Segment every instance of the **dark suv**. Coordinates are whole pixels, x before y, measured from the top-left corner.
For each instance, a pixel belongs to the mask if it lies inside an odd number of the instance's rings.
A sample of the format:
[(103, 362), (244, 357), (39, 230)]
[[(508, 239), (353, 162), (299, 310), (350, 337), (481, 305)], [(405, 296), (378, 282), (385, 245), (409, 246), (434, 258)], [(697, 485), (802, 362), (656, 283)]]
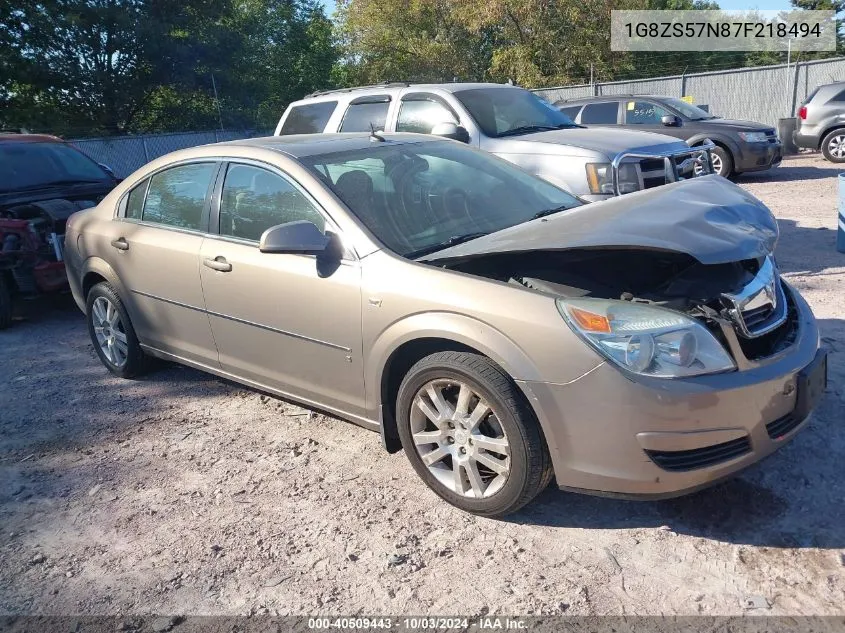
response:
[(74, 212), (97, 205), (118, 182), (108, 168), (97, 163), (69, 144), (54, 136), (0, 133), (0, 330), (10, 325), (12, 318), (12, 299), (16, 296), (31, 298), (41, 293), (60, 291), (68, 288), (63, 259), (64, 234), (67, 218)]
[(821, 149), (826, 159), (835, 163), (845, 162), (845, 81), (820, 86), (811, 92), (799, 110), (798, 125), (793, 137), (796, 144), (799, 148)]
[(724, 119), (679, 99), (661, 96), (639, 95), (616, 95), (555, 102), (555, 106), (577, 123), (589, 126), (617, 126), (656, 132), (677, 137), (694, 146), (709, 138), (717, 147), (712, 154), (714, 170), (726, 177), (746, 172), (765, 170), (780, 164), (782, 157), (781, 145), (774, 128), (755, 122)]

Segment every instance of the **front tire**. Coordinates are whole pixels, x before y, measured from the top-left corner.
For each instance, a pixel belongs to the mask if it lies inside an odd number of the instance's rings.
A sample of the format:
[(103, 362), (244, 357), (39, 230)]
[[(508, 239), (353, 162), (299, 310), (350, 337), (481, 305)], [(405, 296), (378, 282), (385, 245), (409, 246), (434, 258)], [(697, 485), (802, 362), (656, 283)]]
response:
[(714, 172), (721, 176), (728, 178), (734, 175), (734, 162), (730, 153), (723, 148), (717, 146), (712, 151), (712, 156)]
[(834, 163), (841, 163), (845, 162), (845, 129), (838, 129), (832, 131), (825, 136), (821, 144), (822, 153), (827, 160)]
[(505, 372), (486, 357), (468, 352), (439, 352), (426, 357), (415, 364), (406, 375), (399, 388), (396, 408), (398, 431), (403, 447), (415, 471), (434, 492), (451, 504), (465, 511), (488, 517), (498, 517), (513, 513), (528, 503), (549, 483), (552, 473), (549, 453), (538, 422), (519, 389)]
[(122, 302), (113, 287), (106, 282), (100, 282), (89, 291), (86, 301), (86, 315), (89, 332), (95, 350), (101, 361), (111, 373), (123, 378), (129, 378), (142, 374), (148, 369), (150, 359), (141, 348), (127, 312)]

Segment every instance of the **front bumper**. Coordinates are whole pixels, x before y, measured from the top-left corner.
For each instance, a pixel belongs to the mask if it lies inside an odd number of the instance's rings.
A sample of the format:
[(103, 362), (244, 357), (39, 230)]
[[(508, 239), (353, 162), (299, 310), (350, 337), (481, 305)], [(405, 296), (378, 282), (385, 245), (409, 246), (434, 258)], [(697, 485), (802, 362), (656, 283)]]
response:
[[(743, 370), (722, 374), (670, 380), (638, 377), (635, 381), (607, 361), (574, 382), (565, 385), (523, 381), (519, 383), (534, 406), (550, 444), (557, 483), (562, 488), (603, 495), (648, 498), (669, 497), (687, 493), (724, 479), (766, 457), (789, 441), (805, 424), (811, 408), (798, 399), (798, 383), (804, 380), (802, 371), (817, 362), (819, 334), (810, 306), (796, 293), (792, 293), (798, 310), (798, 331), (793, 344), (782, 352)], [(693, 468), (676, 469), (679, 460)]]
[(740, 154), (735, 157), (736, 163), (734, 167), (737, 172), (749, 172), (765, 170), (779, 165), (782, 161), (782, 144), (779, 142), (755, 143), (749, 143), (743, 144), (740, 148)]

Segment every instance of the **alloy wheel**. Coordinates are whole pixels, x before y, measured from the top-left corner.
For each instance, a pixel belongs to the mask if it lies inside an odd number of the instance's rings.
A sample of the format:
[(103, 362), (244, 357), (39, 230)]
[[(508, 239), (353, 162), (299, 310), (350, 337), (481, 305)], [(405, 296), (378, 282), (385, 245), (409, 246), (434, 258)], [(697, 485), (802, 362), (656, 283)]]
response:
[[(717, 155), (715, 153), (711, 153), (711, 158), (712, 172), (707, 172), (710, 173), (720, 174), (722, 169), (723, 164), (721, 158)], [(694, 172), (695, 176), (700, 176), (704, 174), (704, 165), (697, 159), (694, 166)]]
[(105, 297), (100, 296), (95, 299), (92, 305), (92, 323), (97, 342), (105, 358), (116, 367), (122, 367), (127, 363), (128, 347), (126, 332), (118, 311), (114, 304)]
[(440, 484), (456, 494), (471, 498), (487, 498), (500, 491), (510, 474), (510, 447), (506, 434), (495, 413), (485, 399), (466, 383), (454, 380), (438, 379), (429, 382), (419, 389), (413, 399), (410, 415), (410, 426), (415, 447), (423, 463)]
[(828, 150), (831, 155), (837, 158), (845, 158), (845, 135), (837, 135), (828, 140)]

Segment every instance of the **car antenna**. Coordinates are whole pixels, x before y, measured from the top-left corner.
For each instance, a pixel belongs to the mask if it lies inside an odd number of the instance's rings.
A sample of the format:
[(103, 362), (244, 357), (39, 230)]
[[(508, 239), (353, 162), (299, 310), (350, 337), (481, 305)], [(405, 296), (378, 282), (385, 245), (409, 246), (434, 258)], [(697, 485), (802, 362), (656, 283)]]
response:
[(375, 141), (381, 142), (385, 142), (387, 140), (376, 131), (374, 125), (370, 122), (371, 131), (370, 140)]

